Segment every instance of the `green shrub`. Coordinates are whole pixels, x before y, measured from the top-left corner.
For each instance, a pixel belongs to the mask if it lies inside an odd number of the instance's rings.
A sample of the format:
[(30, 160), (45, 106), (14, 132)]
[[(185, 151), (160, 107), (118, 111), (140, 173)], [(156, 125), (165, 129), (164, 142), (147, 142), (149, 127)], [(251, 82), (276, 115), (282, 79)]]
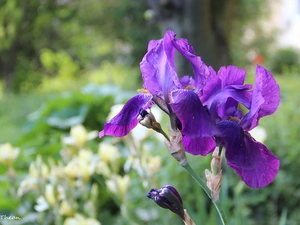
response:
[(270, 60), (270, 68), (273, 73), (283, 74), (284, 73), (293, 70), (299, 71), (300, 65), (299, 56), (299, 52), (294, 49), (290, 48), (284, 48), (276, 51)]

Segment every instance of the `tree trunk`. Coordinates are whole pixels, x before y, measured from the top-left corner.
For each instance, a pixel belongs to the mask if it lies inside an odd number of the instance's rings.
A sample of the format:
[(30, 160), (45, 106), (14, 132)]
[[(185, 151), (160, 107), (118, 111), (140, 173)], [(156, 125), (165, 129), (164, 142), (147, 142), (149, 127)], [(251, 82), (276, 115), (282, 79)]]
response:
[[(167, 0), (148, 0), (148, 3), (155, 13), (160, 23), (162, 32), (164, 33), (170, 29), (177, 33), (177, 37), (182, 37), (187, 38), (194, 49), (197, 55), (201, 56), (203, 60), (207, 65), (211, 65), (216, 71), (223, 65), (228, 65), (231, 61), (230, 51), (229, 47), (230, 41), (230, 36), (232, 28), (232, 23), (235, 17), (235, 13), (238, 5), (238, 0)], [(190, 67), (186, 61), (186, 60), (176, 58), (176, 62), (178, 73), (181, 76), (192, 72), (186, 70)]]

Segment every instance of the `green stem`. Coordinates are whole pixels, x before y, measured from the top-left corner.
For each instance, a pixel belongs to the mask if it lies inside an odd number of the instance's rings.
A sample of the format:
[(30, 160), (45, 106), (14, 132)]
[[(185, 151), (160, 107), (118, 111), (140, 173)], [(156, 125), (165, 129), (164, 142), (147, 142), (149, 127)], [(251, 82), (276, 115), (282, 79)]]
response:
[[(186, 170), (196, 181), (204, 191), (211, 200), (210, 190), (209, 189), (204, 182), (196, 173), (190, 166), (188, 163), (184, 166), (183, 166)], [(229, 223), (225, 213), (222, 208), (221, 202), (219, 201), (216, 202), (212, 201), (219, 215), (223, 225), (228, 225)]]

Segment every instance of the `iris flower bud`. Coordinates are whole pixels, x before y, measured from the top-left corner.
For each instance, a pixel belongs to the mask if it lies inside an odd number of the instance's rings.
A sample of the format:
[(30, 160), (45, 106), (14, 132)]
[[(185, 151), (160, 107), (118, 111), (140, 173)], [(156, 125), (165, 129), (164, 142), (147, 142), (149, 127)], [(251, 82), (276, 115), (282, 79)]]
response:
[(160, 207), (165, 208), (170, 210), (178, 215), (184, 220), (184, 211), (181, 197), (175, 188), (169, 185), (165, 186), (160, 189), (151, 189), (147, 196), (149, 198), (153, 199)]

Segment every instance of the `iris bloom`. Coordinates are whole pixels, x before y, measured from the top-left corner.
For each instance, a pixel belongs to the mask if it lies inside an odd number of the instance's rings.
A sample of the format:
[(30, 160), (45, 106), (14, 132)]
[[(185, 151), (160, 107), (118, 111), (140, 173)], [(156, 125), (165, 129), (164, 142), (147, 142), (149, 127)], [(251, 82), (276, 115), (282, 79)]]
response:
[[(148, 47), (148, 51), (140, 64), (142, 76), (144, 82), (143, 89), (139, 90), (139, 93), (128, 101), (120, 112), (112, 119), (104, 125), (104, 129), (100, 132), (99, 136), (110, 135), (110, 136), (121, 137), (126, 135), (137, 125), (139, 113), (149, 108), (156, 103), (163, 111), (169, 115), (171, 122), (175, 127), (180, 129), (183, 135), (183, 143), (187, 152), (197, 155), (205, 155), (213, 150), (214, 144), (213, 136), (218, 132), (213, 121), (202, 104), (200, 98), (205, 81), (209, 75), (209, 68), (202, 62), (200, 57), (196, 56), (193, 49), (186, 39), (175, 39), (175, 33), (171, 31), (167, 31), (163, 39), (150, 41)], [(194, 77), (184, 76), (180, 79), (177, 75), (175, 64), (175, 52), (177, 51), (190, 62), (194, 72)]]
[[(225, 153), (228, 165), (234, 169), (241, 177), (244, 182), (249, 186), (253, 188), (261, 188), (271, 183), (278, 173), (280, 163), (277, 157), (268, 150), (266, 146), (252, 138), (249, 131), (258, 125), (260, 118), (273, 114), (276, 110), (279, 104), (280, 99), (279, 92), (279, 87), (271, 73), (261, 66), (257, 66), (256, 71), (256, 79), (253, 90), (251, 90), (251, 85), (244, 85), (245, 71), (233, 66), (228, 66), (220, 69), (217, 75), (212, 69), (211, 75), (207, 81), (207, 85), (204, 87), (201, 99), (203, 103), (208, 109), (212, 117), (216, 122), (217, 127), (221, 134), (215, 136), (216, 140), (227, 149)], [(243, 104), (248, 110), (244, 116), (238, 107), (239, 103)]]

